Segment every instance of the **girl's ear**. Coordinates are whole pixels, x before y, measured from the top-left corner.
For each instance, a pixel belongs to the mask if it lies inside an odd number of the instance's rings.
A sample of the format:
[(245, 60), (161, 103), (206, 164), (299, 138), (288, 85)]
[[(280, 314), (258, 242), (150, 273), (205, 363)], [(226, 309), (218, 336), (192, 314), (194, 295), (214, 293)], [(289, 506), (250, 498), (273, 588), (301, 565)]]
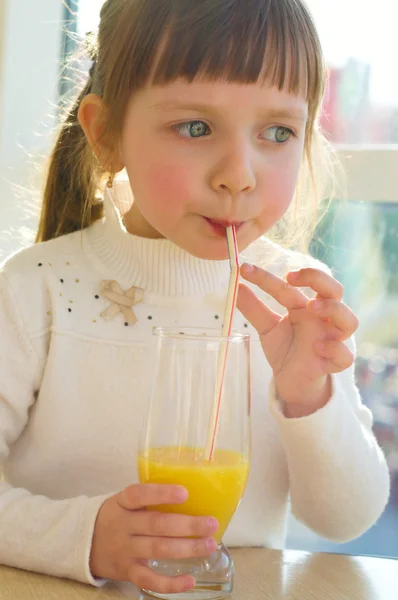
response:
[(105, 127), (105, 122), (107, 114), (107, 109), (102, 99), (97, 94), (89, 94), (83, 98), (78, 111), (78, 120), (84, 132), (88, 142), (101, 165), (103, 169), (112, 173), (117, 173), (123, 170), (125, 166), (118, 150), (118, 146), (112, 148), (103, 135)]

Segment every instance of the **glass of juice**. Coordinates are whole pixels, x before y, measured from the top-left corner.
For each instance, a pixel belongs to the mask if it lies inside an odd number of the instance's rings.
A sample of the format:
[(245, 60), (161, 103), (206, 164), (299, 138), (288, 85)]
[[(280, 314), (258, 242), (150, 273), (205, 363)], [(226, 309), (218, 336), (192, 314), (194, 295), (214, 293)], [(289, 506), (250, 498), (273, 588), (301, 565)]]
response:
[[(149, 566), (160, 574), (170, 576), (189, 574), (197, 580), (195, 588), (185, 593), (164, 595), (144, 590), (155, 597), (197, 600), (223, 599), (232, 591), (234, 570), (232, 558), (222, 541), (225, 532), (242, 498), (249, 474), (250, 444), (250, 348), (248, 335), (236, 334), (224, 338), (218, 331), (197, 329), (171, 329), (159, 328), (154, 330), (157, 346), (151, 393), (138, 456), (140, 483), (176, 484), (184, 486), (190, 495), (184, 504), (154, 507), (150, 509), (170, 513), (215, 517), (220, 525), (215, 537), (219, 547), (211, 557), (180, 560), (151, 560)], [(219, 385), (221, 371), (223, 375), (222, 391), (218, 395)]]

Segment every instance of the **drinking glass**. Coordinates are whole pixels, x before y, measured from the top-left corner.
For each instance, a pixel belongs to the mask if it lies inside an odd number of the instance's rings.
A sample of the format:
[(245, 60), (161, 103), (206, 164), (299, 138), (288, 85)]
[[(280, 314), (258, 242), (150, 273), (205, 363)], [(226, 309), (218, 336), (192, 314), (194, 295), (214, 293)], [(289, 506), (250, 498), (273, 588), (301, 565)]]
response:
[[(223, 337), (218, 331), (199, 329), (174, 329), (158, 328), (154, 330), (157, 342), (151, 394), (138, 455), (138, 469), (141, 483), (175, 484), (184, 486), (189, 492), (188, 500), (182, 505), (164, 505), (151, 508), (162, 512), (214, 517), (219, 521), (219, 529), (214, 536), (219, 546), (211, 557), (176, 560), (151, 560), (148, 565), (159, 574), (170, 576), (189, 574), (196, 579), (196, 588), (184, 593), (163, 595), (149, 590), (144, 591), (159, 598), (175, 598), (179, 600), (206, 600), (224, 598), (232, 591), (234, 567), (232, 557), (221, 540), (241, 500), (248, 479), (250, 454), (250, 357), (249, 336), (240, 334)], [(222, 367), (224, 371), (222, 390), (217, 392)]]

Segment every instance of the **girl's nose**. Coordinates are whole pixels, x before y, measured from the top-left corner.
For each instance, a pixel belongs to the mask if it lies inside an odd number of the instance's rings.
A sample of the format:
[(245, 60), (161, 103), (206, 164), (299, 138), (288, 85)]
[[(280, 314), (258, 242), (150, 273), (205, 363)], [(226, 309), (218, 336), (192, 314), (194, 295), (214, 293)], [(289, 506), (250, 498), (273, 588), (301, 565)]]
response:
[(254, 190), (256, 186), (256, 179), (252, 157), (249, 149), (244, 147), (239, 147), (230, 150), (227, 154), (222, 157), (216, 166), (211, 176), (211, 185), (215, 191), (227, 193), (232, 196), (236, 196), (242, 193), (247, 193)]

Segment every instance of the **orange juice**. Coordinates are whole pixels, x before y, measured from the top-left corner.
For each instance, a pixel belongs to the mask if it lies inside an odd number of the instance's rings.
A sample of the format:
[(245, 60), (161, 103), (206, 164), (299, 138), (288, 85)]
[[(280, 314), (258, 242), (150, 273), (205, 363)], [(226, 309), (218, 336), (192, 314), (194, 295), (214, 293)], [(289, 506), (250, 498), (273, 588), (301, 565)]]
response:
[(164, 505), (151, 508), (158, 511), (184, 514), (195, 516), (213, 516), (219, 521), (219, 529), (214, 537), (219, 544), (226, 529), (242, 497), (247, 481), (249, 469), (249, 462), (245, 456), (237, 452), (226, 450), (216, 450), (211, 461), (205, 459), (203, 449), (193, 448), (162, 447), (151, 449), (138, 457), (139, 478), (141, 483), (176, 484), (184, 486), (189, 492), (188, 500), (184, 504), (178, 505)]

